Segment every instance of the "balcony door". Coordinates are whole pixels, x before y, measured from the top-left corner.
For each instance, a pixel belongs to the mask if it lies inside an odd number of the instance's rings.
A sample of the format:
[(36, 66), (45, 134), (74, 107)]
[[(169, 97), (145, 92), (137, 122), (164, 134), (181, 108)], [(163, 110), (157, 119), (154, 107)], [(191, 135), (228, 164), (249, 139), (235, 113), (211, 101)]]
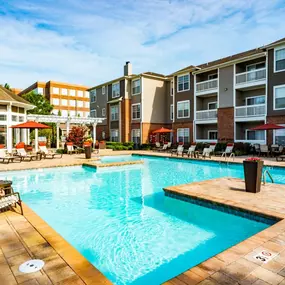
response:
[(258, 73), (256, 72), (252, 72), (259, 69), (265, 68), (265, 62), (260, 62), (262, 63), (258, 63), (249, 65), (246, 66), (246, 71), (250, 73), (247, 74), (247, 81), (252, 81), (260, 79), (258, 77)]

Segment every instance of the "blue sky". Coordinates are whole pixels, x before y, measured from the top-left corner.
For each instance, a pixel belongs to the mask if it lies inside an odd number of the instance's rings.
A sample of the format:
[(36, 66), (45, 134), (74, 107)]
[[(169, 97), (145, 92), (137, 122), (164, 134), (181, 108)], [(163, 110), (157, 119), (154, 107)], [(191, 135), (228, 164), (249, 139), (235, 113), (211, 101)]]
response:
[(191, 64), (199, 64), (263, 45), (285, 37), (285, 0), (158, 0), (55, 0), (0, 0), (0, 83), (8, 82), (12, 87), (24, 88), (36, 81), (54, 80), (92, 86), (122, 75), (125, 61), (132, 61), (134, 73), (149, 71), (168, 74)]

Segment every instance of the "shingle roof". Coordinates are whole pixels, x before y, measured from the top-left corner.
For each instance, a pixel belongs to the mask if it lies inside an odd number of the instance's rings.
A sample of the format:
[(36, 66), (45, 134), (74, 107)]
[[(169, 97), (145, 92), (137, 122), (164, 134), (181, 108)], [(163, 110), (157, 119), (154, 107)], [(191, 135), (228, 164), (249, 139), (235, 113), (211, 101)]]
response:
[(0, 85), (0, 102), (1, 100), (6, 101), (8, 101), (20, 103), (30, 105), (32, 106), (32, 104), (21, 97), (17, 95), (16, 95), (11, 91), (7, 89)]

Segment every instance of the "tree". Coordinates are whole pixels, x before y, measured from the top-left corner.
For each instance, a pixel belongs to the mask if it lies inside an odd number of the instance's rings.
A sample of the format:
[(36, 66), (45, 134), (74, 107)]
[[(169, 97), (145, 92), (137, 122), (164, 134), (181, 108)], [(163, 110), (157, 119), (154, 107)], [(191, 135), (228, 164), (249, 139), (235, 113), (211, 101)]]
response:
[(10, 85), (7, 83), (5, 83), (4, 85), (4, 89), (5, 87), (6, 89), (11, 91)]
[(70, 131), (67, 138), (67, 142), (73, 142), (74, 145), (81, 146), (83, 145), (83, 143), (87, 137), (88, 132), (88, 128), (84, 126), (74, 126)]
[(61, 110), (58, 111), (58, 116), (62, 116)]
[(27, 114), (33, 114), (50, 115), (50, 114), (53, 109), (53, 105), (50, 104), (49, 100), (45, 97), (36, 93), (33, 91), (32, 91), (21, 96), (23, 97), (23, 98), (35, 106), (36, 106), (34, 109), (26, 111), (29, 113)]

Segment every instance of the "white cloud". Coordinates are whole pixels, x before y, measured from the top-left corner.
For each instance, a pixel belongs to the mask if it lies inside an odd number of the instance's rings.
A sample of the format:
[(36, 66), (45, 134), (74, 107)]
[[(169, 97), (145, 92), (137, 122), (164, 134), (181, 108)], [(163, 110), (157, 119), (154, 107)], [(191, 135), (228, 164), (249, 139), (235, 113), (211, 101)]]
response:
[(100, 83), (122, 75), (123, 65), (126, 60), (130, 60), (133, 64), (133, 72), (153, 71), (167, 74), (188, 65), (202, 63), (259, 46), (278, 39), (284, 37), (285, 23), (281, 20), (285, 13), (284, 1), (242, 0), (222, 1), (210, 0), (191, 1), (171, 0), (167, 1), (159, 0), (131, 1), (132, 0), (111, 1), (57, 0), (52, 7), (49, 1), (16, 0), (4, 7), (4, 15), (0, 15), (0, 38), (5, 40), (0, 41), (0, 78), (2, 83), (9, 82), (12, 87), (25, 87), (37, 80), (53, 80), (93, 86)]

